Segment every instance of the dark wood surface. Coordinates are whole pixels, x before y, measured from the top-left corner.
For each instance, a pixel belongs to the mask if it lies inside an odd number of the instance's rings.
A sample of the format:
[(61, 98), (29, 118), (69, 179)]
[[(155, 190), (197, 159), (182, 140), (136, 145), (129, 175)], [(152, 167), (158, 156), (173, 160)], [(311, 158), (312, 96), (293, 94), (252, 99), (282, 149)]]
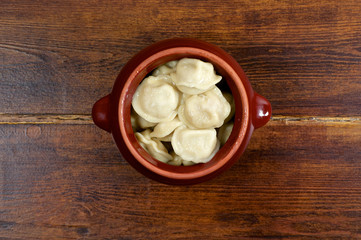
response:
[[(0, 1), (0, 239), (288, 239), (361, 239), (361, 2), (357, 0), (335, 1), (267, 1), (154, 1), (19, 1)], [(231, 169), (211, 181), (193, 186), (168, 186), (147, 179), (131, 168), (120, 155), (110, 135), (94, 126), (90, 116), (91, 107), (96, 100), (110, 92), (115, 78), (122, 67), (139, 50), (156, 41), (174, 37), (193, 37), (213, 43), (228, 51), (243, 67), (255, 90), (269, 99), (273, 106), (273, 119), (264, 127), (256, 130), (244, 155)]]

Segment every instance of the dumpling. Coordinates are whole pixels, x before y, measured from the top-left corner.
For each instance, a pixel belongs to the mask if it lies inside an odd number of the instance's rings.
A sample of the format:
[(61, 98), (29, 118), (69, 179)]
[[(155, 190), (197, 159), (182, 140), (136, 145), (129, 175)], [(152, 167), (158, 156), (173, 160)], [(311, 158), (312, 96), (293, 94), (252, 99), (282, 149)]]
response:
[(158, 123), (153, 123), (146, 120), (140, 116), (134, 111), (132, 111), (131, 116), (131, 118), (133, 129), (144, 129), (153, 127)]
[(140, 129), (140, 128), (137, 122), (137, 116), (135, 112), (133, 111), (131, 111), (131, 123), (133, 131), (135, 132)]
[(191, 166), (197, 164), (194, 162), (190, 161), (182, 160), (182, 165), (187, 166)]
[(191, 161), (188, 161), (184, 160), (178, 155), (174, 152), (171, 153), (171, 154), (173, 158), (173, 160), (169, 161), (168, 164), (176, 166), (184, 165), (185, 166), (191, 166), (197, 164)]
[(152, 72), (152, 76), (167, 75), (175, 71), (174, 70), (174, 69), (171, 68), (165, 65), (163, 65), (157, 68)]
[(183, 161), (181, 157), (176, 154), (175, 152), (171, 152), (171, 155), (173, 159), (171, 161), (167, 162), (167, 163), (171, 165), (178, 166), (182, 165), (182, 161)]
[(159, 123), (155, 126), (153, 132), (149, 135), (153, 138), (163, 138), (171, 134), (175, 129), (183, 124), (179, 119), (178, 117), (175, 117), (173, 120)]
[(207, 91), (213, 87), (223, 78), (216, 74), (212, 64), (207, 62), (204, 62), (198, 59), (187, 58), (183, 58), (177, 63), (175, 72), (171, 73), (172, 80), (176, 85), (179, 90), (187, 94), (198, 94)]
[(175, 69), (176, 66), (178, 62), (178, 60), (172, 60), (174, 61), (170, 61), (165, 64), (167, 66), (170, 68)]
[(178, 111), (178, 115), (181, 121), (185, 123), (189, 128), (196, 129), (201, 129), (216, 128), (221, 127), (227, 117), (230, 113), (231, 109), (230, 105), (227, 101), (223, 96), (221, 91), (216, 87), (204, 93), (196, 95), (191, 95), (184, 100), (183, 104), (179, 107)]
[(175, 72), (175, 67), (178, 61), (176, 60), (168, 62), (165, 64), (158, 67), (152, 72), (152, 76), (167, 75), (168, 75), (173, 72)]
[(151, 131), (152, 130), (148, 129), (144, 131), (139, 133), (140, 132), (135, 133), (135, 136), (142, 147), (153, 157), (158, 160), (166, 163), (174, 158), (169, 154), (167, 149), (166, 148), (160, 141), (155, 139), (151, 139), (150, 135)]
[(214, 155), (218, 150), (220, 145), (216, 135), (216, 129), (210, 129), (194, 130), (190, 129), (185, 126), (180, 126), (174, 131), (173, 136), (171, 142), (174, 152), (184, 160), (189, 161), (196, 163), (201, 163), (208, 162)]
[(161, 138), (156, 138), (159, 140), (163, 142), (171, 142), (171, 139), (173, 135), (173, 133), (170, 134), (166, 136)]
[(220, 141), (221, 145), (224, 145), (228, 139), (232, 131), (233, 127), (233, 122), (230, 122), (225, 124), (219, 129), (218, 134), (218, 138)]
[(177, 110), (181, 94), (172, 83), (170, 77), (167, 75), (160, 75), (156, 77), (152, 76), (146, 77), (138, 87), (133, 97), (132, 105), (136, 113), (147, 121), (154, 123), (158, 123), (164, 121), (169, 121), (173, 119), (177, 114)]
[(153, 123), (146, 120), (138, 115), (137, 117), (137, 121), (138, 125), (139, 126), (143, 129), (154, 127), (156, 124), (157, 123)]
[(226, 119), (225, 119), (224, 123), (226, 123), (230, 121), (234, 115), (235, 113), (235, 104), (234, 99), (232, 95), (233, 94), (227, 93), (229, 92), (224, 92), (223, 95), (224, 97), (230, 105), (231, 106), (231, 110), (230, 113)]

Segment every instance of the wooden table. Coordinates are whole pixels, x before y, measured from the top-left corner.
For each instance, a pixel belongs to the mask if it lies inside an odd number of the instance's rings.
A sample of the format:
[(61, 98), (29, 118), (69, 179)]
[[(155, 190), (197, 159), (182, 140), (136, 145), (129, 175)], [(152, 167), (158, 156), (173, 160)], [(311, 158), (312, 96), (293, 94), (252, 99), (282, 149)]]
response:
[[(0, 6), (0, 239), (285, 239), (361, 239), (361, 2), (357, 0), (313, 0), (279, 1), (275, 0), (213, 1), (133, 1), (129, 0), (117, 1), (10, 1), (2, 0)], [(110, 92), (115, 78), (122, 67), (138, 51), (156, 41), (174, 37), (192, 37), (216, 44), (231, 54), (245, 70), (255, 90), (269, 99), (273, 106), (273, 119), (264, 127), (256, 130), (246, 152), (231, 169), (211, 181), (193, 186), (167, 186), (145, 178), (137, 172), (122, 158), (110, 135), (93, 125), (90, 114), (93, 102)]]

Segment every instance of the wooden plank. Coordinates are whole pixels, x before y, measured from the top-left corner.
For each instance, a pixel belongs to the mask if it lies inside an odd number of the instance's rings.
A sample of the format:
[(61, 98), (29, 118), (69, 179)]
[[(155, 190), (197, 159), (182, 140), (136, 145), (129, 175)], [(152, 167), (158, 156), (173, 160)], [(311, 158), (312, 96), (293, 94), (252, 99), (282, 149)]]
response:
[(98, 99), (110, 92), (113, 82), (121, 68), (132, 56), (147, 45), (162, 39), (176, 37), (193, 37), (211, 42), (225, 49), (241, 64), (256, 90), (271, 101), (275, 114), (283, 115), (340, 116), (361, 116), (360, 85), (361, 70), (360, 66), (361, 56), (361, 5), (356, 1), (351, 0), (339, 1), (308, 1), (304, 0), (290, 1), (176, 1), (169, 3), (154, 1), (76, 1), (30, 1), (22, 0), (15, 3), (4, 1), (0, 3), (0, 38), (1, 71), (0, 92), (1, 100), (0, 113), (21, 114), (33, 113), (50, 114), (89, 114), (93, 103)]
[(68, 239), (81, 238), (104, 239), (189, 239), (193, 238), (208, 239), (256, 239), (360, 239), (361, 205), (361, 165), (360, 158), (361, 122), (288, 121), (279, 119), (256, 131), (244, 155), (231, 169), (211, 181), (193, 186), (168, 186), (148, 180), (130, 167), (120, 155), (110, 135), (92, 125), (0, 125), (0, 238), (23, 239)]

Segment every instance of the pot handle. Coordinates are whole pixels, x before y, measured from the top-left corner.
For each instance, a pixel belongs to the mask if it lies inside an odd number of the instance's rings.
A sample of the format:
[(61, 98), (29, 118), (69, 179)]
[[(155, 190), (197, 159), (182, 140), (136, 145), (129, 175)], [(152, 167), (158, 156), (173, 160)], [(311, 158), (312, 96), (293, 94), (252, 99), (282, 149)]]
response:
[(100, 128), (110, 133), (111, 132), (110, 115), (110, 95), (108, 95), (98, 100), (94, 105), (92, 109), (92, 117), (95, 124), (96, 125)]
[(254, 94), (253, 101), (253, 117), (252, 117), (254, 128), (258, 128), (263, 126), (270, 120), (272, 112), (272, 108), (270, 103), (267, 99), (255, 92)]

